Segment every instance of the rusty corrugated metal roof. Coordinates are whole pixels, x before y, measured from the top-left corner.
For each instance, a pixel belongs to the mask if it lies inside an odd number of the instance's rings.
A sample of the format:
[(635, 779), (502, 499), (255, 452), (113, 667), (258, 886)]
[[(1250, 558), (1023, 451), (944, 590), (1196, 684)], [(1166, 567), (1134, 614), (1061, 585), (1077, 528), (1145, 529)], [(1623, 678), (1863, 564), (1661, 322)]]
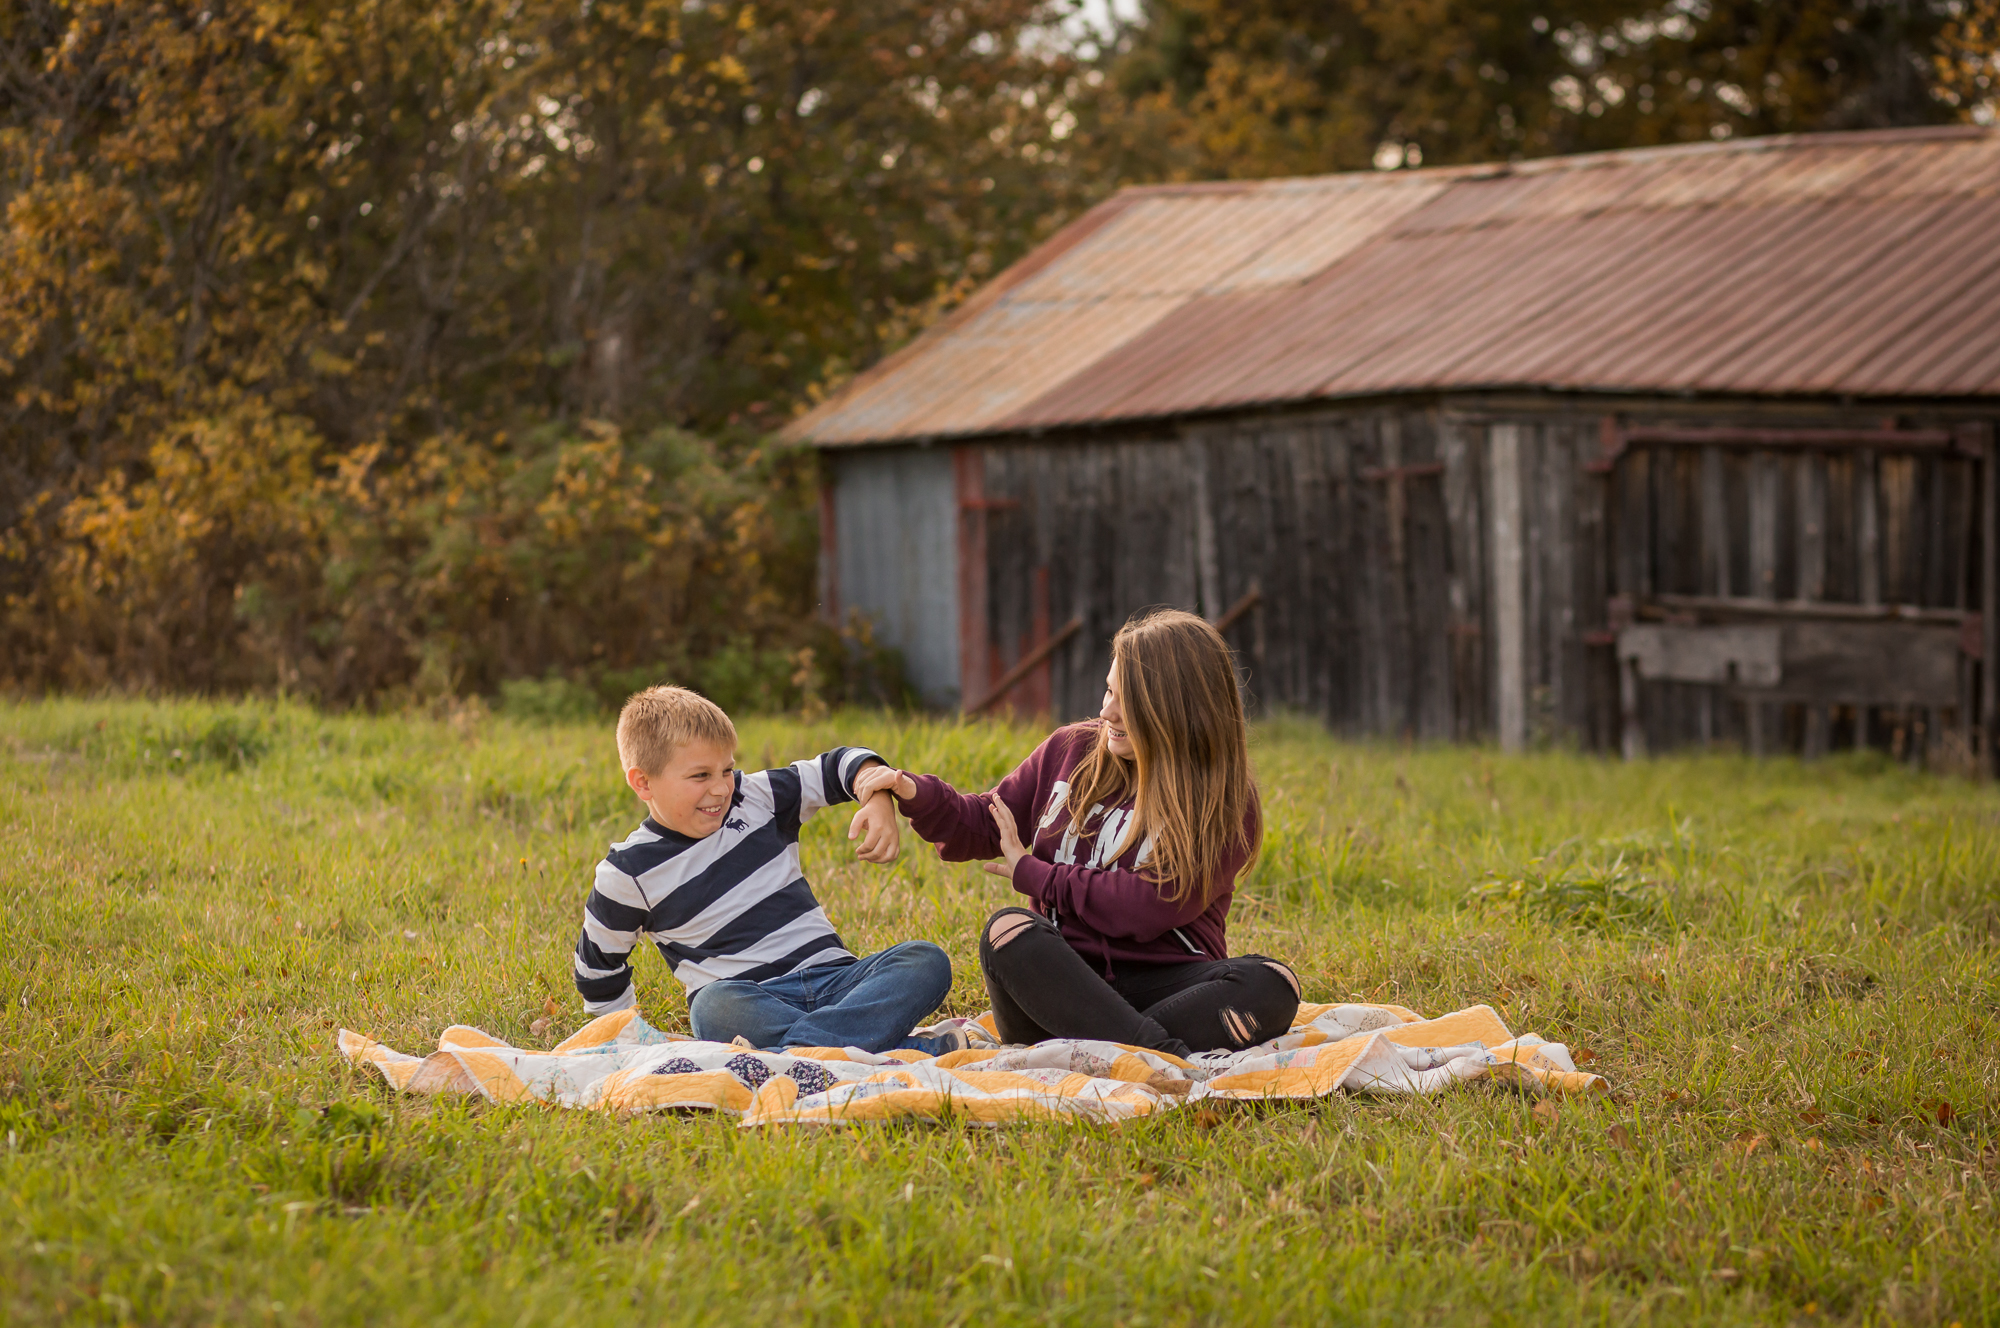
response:
[(1513, 165), (1130, 189), (1101, 205), (991, 283), (952, 315), (789, 427), (790, 437), (830, 445), (991, 434), (1388, 392), (1529, 387), (1637, 392), (2000, 397), (2000, 131), (1952, 128), (1790, 137), (1551, 159)]

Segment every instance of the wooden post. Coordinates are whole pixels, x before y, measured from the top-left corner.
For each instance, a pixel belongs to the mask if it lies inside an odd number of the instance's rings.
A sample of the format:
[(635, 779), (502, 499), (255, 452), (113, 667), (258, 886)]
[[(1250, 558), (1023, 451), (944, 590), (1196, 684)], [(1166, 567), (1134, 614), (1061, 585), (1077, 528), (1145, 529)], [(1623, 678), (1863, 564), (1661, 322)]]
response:
[[(1797, 457), (1795, 477), (1796, 553), (1797, 581), (1793, 599), (1806, 603), (1817, 603), (1825, 598), (1826, 526), (1826, 472), (1824, 455), (1808, 450)], [(1826, 755), (1831, 725), (1829, 711), (1825, 704), (1807, 704), (1801, 754), (1808, 761)]]
[(1490, 480), (1488, 488), (1492, 501), (1489, 529), (1495, 630), (1496, 692), (1494, 709), (1501, 749), (1516, 752), (1526, 746), (1527, 731), (1524, 580), (1524, 509), (1521, 479), (1521, 454), (1519, 425), (1498, 422), (1489, 427)]
[(2000, 457), (1996, 457), (1995, 439), (1991, 424), (1980, 427), (1983, 454), (1977, 463), (1980, 475), (1980, 581), (1983, 645), (1980, 673), (1980, 717), (1985, 740), (1984, 767), (1990, 774), (2000, 762)]
[[(1855, 456), (1856, 527), (1859, 601), (1864, 605), (1881, 604), (1881, 561), (1879, 528), (1877, 455), (1873, 449), (1862, 449)], [(1872, 747), (1874, 707), (1865, 700), (1857, 706), (1855, 746), (1861, 749)]]
[(1703, 582), (1703, 594), (1725, 596), (1731, 593), (1729, 570), (1729, 534), (1723, 457), (1720, 447), (1706, 447), (1701, 450), (1701, 507), (1700, 518)]
[(1624, 759), (1630, 761), (1640, 759), (1645, 755), (1645, 739), (1640, 713), (1640, 693), (1641, 681), (1638, 671), (1638, 661), (1634, 658), (1622, 658), (1617, 661), (1618, 666), (1621, 724), (1621, 753)]
[(1196, 559), (1198, 605), (1197, 612), (1211, 619), (1223, 611), (1214, 509), (1208, 479), (1207, 450), (1198, 434), (1189, 434), (1183, 438), (1184, 454), (1189, 471)]
[[(1776, 575), (1777, 563), (1779, 475), (1776, 457), (1770, 451), (1757, 451), (1750, 459), (1749, 548), (1750, 598), (1774, 601), (1777, 596)], [(1766, 754), (1772, 706), (1765, 702), (1753, 700), (1746, 705), (1748, 734), (1752, 755), (1761, 757)]]

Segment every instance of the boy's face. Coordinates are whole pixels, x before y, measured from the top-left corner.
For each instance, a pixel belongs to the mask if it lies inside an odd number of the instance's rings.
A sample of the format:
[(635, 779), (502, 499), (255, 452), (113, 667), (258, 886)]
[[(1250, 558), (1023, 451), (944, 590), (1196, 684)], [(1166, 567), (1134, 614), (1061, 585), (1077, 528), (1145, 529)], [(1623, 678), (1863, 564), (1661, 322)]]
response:
[(723, 745), (697, 742), (678, 747), (661, 771), (650, 775), (636, 768), (627, 770), (628, 784), (646, 805), (657, 823), (692, 838), (704, 838), (721, 828), (735, 792), (733, 750)]

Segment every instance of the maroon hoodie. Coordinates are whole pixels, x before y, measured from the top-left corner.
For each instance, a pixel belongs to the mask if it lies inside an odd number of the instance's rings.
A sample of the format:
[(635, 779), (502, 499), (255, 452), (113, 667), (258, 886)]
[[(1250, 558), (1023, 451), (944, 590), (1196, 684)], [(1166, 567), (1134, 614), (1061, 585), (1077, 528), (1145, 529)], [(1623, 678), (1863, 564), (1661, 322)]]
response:
[(1108, 809), (1099, 804), (1085, 810), (1082, 821), (1094, 836), (1080, 841), (1067, 801), (1071, 772), (1092, 748), (1101, 720), (1063, 727), (1046, 740), (990, 794), (963, 795), (934, 775), (915, 775), (916, 796), (899, 804), (918, 836), (936, 845), (946, 861), (986, 860), (1001, 857), (999, 834), (987, 805), (997, 795), (1011, 810), (1030, 855), (1019, 860), (1012, 877), (1013, 888), (1033, 901), (1036, 911), (1053, 920), (1076, 951), (1110, 971), (1113, 963), (1164, 964), (1227, 958), (1226, 921), (1236, 878), (1248, 856), (1239, 848), (1222, 860), (1218, 892), (1205, 907), (1197, 888), (1179, 905), (1168, 902), (1162, 886), (1136, 870), (1152, 850), (1151, 840), (1132, 844), (1112, 863), (1101, 862), (1101, 854), (1117, 844), (1133, 809), (1130, 799)]

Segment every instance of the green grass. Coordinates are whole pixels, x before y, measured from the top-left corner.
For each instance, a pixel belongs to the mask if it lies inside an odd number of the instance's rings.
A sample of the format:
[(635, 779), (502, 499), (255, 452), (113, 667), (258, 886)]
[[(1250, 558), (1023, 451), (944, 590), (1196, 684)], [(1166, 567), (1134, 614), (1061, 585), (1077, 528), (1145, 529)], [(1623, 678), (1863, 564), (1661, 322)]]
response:
[[(1421, 1102), (1354, 1098), (1170, 1115), (1129, 1125), (742, 1131), (721, 1118), (638, 1118), (393, 1097), (335, 1055), (339, 1025), (421, 1052), (453, 1021), (545, 1046), (582, 1023), (567, 964), (591, 863), (637, 820), (602, 727), (529, 727), (487, 718), (328, 718), (294, 706), (74, 702), (0, 707), (0, 1319), (10, 1322), (790, 1322), (1973, 1323), (2000, 1323), (1995, 1083), (2000, 1071), (2000, 797), (1858, 757), (1807, 765), (1699, 755), (1628, 766), (1561, 752), (1530, 755), (1337, 743), (1307, 724), (1264, 725), (1255, 748), (1272, 824), (1266, 854), (1235, 906), (1231, 942), (1292, 961), (1310, 999), (1391, 999), (1430, 1013), (1491, 1001), (1511, 1024), (1591, 1052), (1618, 1095), (1556, 1106), (1479, 1085)], [(971, 938), (1006, 886), (968, 866), (945, 866), (911, 838), (893, 869), (854, 863), (839, 814), (808, 823), (807, 869), (850, 945), (933, 938), (958, 965), (950, 1012), (984, 1009)], [(844, 739), (974, 787), (994, 780), (1040, 736), (1026, 730), (858, 715), (744, 725), (745, 763), (788, 761)], [(654, 955), (638, 962), (641, 1005), (663, 1027), (685, 1027), (683, 998)], [(530, 1028), (552, 997), (562, 1012), (539, 1038)]]

